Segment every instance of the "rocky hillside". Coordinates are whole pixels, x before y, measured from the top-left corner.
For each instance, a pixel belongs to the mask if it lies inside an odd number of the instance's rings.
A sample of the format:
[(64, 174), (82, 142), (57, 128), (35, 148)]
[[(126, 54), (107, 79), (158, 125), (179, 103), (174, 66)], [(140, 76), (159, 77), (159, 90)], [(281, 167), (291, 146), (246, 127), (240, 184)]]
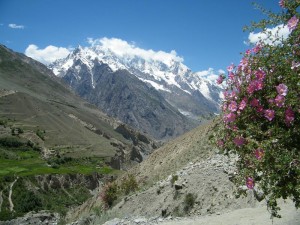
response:
[[(129, 173), (134, 175), (140, 185), (140, 190), (127, 196), (120, 197), (112, 208), (108, 211), (96, 214), (90, 211), (85, 213), (76, 223), (69, 224), (82, 224), (88, 220), (90, 224), (104, 224), (108, 225), (117, 224), (121, 225), (126, 224), (201, 224), (205, 222), (209, 224), (236, 224), (257, 224), (261, 224), (258, 219), (250, 218), (257, 213), (258, 218), (262, 218), (263, 224), (272, 224), (264, 201), (261, 201), (261, 193), (259, 190), (247, 191), (247, 196), (241, 196), (237, 198), (237, 190), (231, 180), (235, 173), (235, 164), (236, 156), (232, 155), (229, 157), (219, 154), (217, 149), (213, 148), (208, 141), (209, 133), (213, 124), (209, 124), (197, 128), (168, 143), (156, 151), (143, 162), (130, 170)], [(283, 220), (274, 220), (276, 224), (297, 224), (300, 220), (300, 212), (295, 210), (290, 202), (286, 204), (280, 204), (283, 208), (282, 212)], [(118, 178), (117, 182), (122, 182), (122, 176)], [(98, 198), (94, 202), (102, 201)], [(243, 189), (247, 187), (239, 187)], [(231, 219), (231, 215), (235, 220)]]

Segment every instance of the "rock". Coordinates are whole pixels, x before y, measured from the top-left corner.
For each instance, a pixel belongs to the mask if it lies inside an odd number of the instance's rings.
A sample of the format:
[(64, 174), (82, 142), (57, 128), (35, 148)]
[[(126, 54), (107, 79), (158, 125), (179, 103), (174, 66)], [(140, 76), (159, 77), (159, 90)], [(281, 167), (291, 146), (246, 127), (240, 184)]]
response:
[(167, 215), (167, 209), (163, 209), (162, 212), (162, 217), (166, 217)]
[(263, 191), (257, 188), (254, 188), (254, 195), (256, 199), (260, 202), (263, 200), (265, 196)]
[(159, 222), (163, 222), (163, 219), (161, 218), (158, 219)]
[(120, 223), (120, 219), (119, 218), (115, 218), (112, 220), (108, 221), (102, 225), (116, 225)]
[(134, 219), (134, 222), (138, 224), (140, 223), (144, 223), (147, 222), (147, 219), (143, 218), (136, 218), (138, 219)]
[(183, 188), (183, 185), (177, 181), (176, 180), (174, 184), (175, 190), (179, 190)]

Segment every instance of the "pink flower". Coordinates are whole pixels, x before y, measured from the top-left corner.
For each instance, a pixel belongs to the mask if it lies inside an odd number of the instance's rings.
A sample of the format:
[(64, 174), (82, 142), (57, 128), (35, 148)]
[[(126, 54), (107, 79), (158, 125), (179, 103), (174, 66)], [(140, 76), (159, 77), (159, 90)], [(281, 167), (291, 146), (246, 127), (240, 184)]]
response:
[(257, 112), (259, 113), (263, 113), (264, 110), (263, 107), (264, 106), (258, 105), (256, 109)]
[(250, 94), (251, 94), (255, 91), (261, 90), (263, 89), (263, 85), (264, 85), (262, 80), (255, 80), (251, 82), (247, 88), (247, 92)]
[(250, 177), (247, 177), (246, 181), (246, 185), (248, 189), (253, 189), (254, 187), (254, 179)]
[(252, 94), (256, 89), (255, 85), (252, 81), (247, 88), (247, 90), (248, 94)]
[(251, 54), (251, 50), (249, 49), (245, 51), (246, 56), (247, 55), (250, 55)]
[(223, 75), (219, 75), (218, 79), (217, 80), (217, 84), (221, 84), (222, 83), (224, 79)]
[(235, 144), (235, 145), (239, 147), (243, 145), (243, 143), (244, 145), (246, 141), (243, 137), (237, 136), (239, 137), (235, 137), (233, 141)]
[(228, 109), (232, 112), (235, 112), (237, 109), (237, 103), (234, 101), (233, 101), (228, 105)]
[(250, 105), (253, 107), (258, 107), (259, 105), (259, 100), (255, 98), (250, 101)]
[(252, 50), (252, 52), (256, 54), (257, 53), (262, 49), (262, 48), (261, 44), (257, 44)]
[(271, 105), (273, 105), (275, 101), (274, 99), (268, 99), (268, 103)]
[(275, 101), (276, 106), (280, 108), (284, 105), (285, 99), (285, 97), (281, 95), (277, 95), (274, 101)]
[(232, 72), (234, 68), (235, 67), (233, 63), (227, 67), (227, 71), (230, 72)]
[(288, 27), (290, 31), (294, 31), (292, 30), (296, 29), (297, 25), (298, 25), (299, 19), (295, 16), (293, 16), (288, 22)]
[(234, 80), (235, 76), (235, 75), (233, 72), (229, 72), (229, 76), (228, 74), (229, 79)]
[(264, 80), (266, 73), (262, 70), (260, 69), (256, 71), (255, 74), (257, 79), (260, 80)]
[(262, 90), (263, 88), (263, 81), (262, 80), (258, 80), (254, 82), (255, 88), (255, 90)]
[(275, 115), (275, 111), (270, 109), (268, 109), (263, 112), (265, 112), (264, 116), (270, 121), (272, 121)]
[(292, 122), (293, 120), (294, 122), (295, 116), (295, 115), (291, 107), (290, 106), (287, 110), (286, 108), (285, 115), (285, 123), (289, 126)]
[(236, 99), (237, 93), (234, 91), (232, 91), (230, 96), (232, 100), (233, 99)]
[(225, 112), (227, 109), (227, 104), (223, 103), (222, 107), (222, 111)]
[(239, 65), (242, 69), (243, 69), (248, 66), (248, 58), (244, 57), (243, 57), (240, 62)]
[(255, 157), (259, 160), (261, 160), (263, 158), (264, 154), (264, 150), (260, 148), (259, 148), (257, 149), (256, 149), (254, 153), (255, 153)]
[(223, 139), (221, 139), (217, 141), (217, 145), (222, 148), (224, 146), (224, 142)]
[(288, 87), (284, 84), (282, 84), (284, 83), (280, 84), (277, 86), (276, 87), (277, 93), (280, 95), (286, 96), (288, 91)]
[(239, 108), (240, 110), (244, 110), (247, 105), (247, 100), (245, 97), (240, 103)]
[(226, 115), (224, 115), (224, 120), (227, 124), (228, 123), (235, 121), (236, 117), (236, 114), (235, 114), (231, 112), (232, 113), (230, 113)]
[(228, 91), (224, 91), (223, 94), (225, 99), (228, 99), (229, 95)]

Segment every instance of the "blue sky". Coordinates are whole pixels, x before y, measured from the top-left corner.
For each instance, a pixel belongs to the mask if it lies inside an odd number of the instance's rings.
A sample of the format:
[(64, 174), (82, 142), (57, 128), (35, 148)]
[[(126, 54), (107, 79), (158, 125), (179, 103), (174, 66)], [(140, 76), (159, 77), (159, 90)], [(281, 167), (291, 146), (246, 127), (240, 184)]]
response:
[[(79, 45), (88, 46), (88, 38), (98, 39), (104, 37), (121, 39), (140, 48), (169, 52), (175, 50), (178, 56), (184, 58), (184, 64), (194, 71), (202, 71), (211, 68), (224, 70), (231, 62), (238, 63), (240, 59), (240, 53), (249, 47), (243, 43), (248, 40), (249, 33), (241, 31), (244, 25), (249, 25), (251, 21), (257, 21), (264, 16), (252, 6), (252, 0), (127, 0), (84, 0), (80, 1), (72, 0), (0, 0), (0, 43), (16, 51), (24, 53), (30, 44), (36, 45), (38, 49), (43, 49), (50, 45), (66, 48), (73, 48)], [(278, 0), (257, 0), (268, 9), (279, 10)]]

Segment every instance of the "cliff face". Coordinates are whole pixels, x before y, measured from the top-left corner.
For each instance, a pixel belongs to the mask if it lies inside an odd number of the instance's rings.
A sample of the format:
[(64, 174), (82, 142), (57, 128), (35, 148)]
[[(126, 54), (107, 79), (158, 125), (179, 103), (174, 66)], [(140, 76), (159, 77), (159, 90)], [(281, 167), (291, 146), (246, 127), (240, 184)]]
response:
[(69, 174), (61, 175), (57, 174), (45, 175), (39, 175), (35, 176), (36, 184), (38, 188), (46, 192), (50, 190), (60, 189), (65, 190), (74, 187), (78, 186), (83, 187), (91, 191), (97, 188), (99, 185), (100, 180), (105, 180), (104, 175), (98, 174), (99, 173), (95, 173), (90, 175), (76, 174)]
[[(79, 60), (74, 63), (74, 68), (68, 70), (62, 79), (80, 96), (89, 102), (95, 105), (112, 117), (117, 118), (123, 122), (140, 131), (145, 133), (158, 140), (166, 140), (177, 136), (195, 127), (198, 123), (186, 117), (182, 114), (167, 101), (164, 98), (156, 89), (141, 80), (126, 70), (111, 71), (108, 65), (97, 62), (95, 62), (92, 70)], [(80, 67), (80, 70), (75, 69)], [(93, 78), (91, 83), (91, 76)]]

